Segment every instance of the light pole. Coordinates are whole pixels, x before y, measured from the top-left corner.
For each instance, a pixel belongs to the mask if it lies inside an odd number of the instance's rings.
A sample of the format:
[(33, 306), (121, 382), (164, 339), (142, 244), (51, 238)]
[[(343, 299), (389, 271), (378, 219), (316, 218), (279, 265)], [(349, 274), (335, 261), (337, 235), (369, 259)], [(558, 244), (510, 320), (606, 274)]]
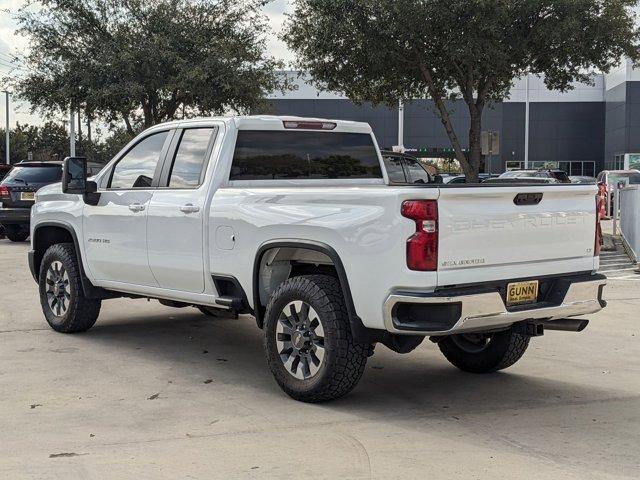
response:
[(9, 99), (10, 91), (4, 90), (5, 95), (6, 99), (6, 145), (5, 154), (5, 162), (7, 165), (10, 164), (10, 130), (9, 107)]
[(70, 109), (69, 126), (70, 149), (70, 155), (71, 157), (75, 157), (75, 117), (73, 109)]
[(524, 169), (529, 169), (529, 112), (530, 108), (529, 101), (529, 73), (527, 73), (525, 81), (525, 125), (524, 162)]
[(404, 102), (400, 98), (398, 108), (398, 146), (404, 151)]

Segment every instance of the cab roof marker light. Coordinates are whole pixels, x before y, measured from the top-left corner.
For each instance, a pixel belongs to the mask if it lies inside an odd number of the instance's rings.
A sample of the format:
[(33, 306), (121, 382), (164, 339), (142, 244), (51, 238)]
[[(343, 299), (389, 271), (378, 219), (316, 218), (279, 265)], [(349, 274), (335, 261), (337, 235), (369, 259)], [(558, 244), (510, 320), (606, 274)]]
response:
[(326, 122), (302, 121), (284, 120), (283, 125), (285, 129), (295, 129), (318, 130), (333, 130), (336, 128), (337, 124), (333, 122)]

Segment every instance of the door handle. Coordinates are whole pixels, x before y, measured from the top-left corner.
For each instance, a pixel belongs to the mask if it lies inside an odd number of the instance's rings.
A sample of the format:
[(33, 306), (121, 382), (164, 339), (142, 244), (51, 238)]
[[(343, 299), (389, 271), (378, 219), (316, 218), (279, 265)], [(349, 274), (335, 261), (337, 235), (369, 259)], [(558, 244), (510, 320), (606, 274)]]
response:
[(145, 208), (145, 206), (141, 204), (137, 203), (133, 203), (135, 204), (130, 204), (128, 208), (133, 212), (139, 212), (144, 210)]
[(200, 207), (189, 203), (180, 207), (180, 211), (184, 213), (195, 213), (199, 211)]

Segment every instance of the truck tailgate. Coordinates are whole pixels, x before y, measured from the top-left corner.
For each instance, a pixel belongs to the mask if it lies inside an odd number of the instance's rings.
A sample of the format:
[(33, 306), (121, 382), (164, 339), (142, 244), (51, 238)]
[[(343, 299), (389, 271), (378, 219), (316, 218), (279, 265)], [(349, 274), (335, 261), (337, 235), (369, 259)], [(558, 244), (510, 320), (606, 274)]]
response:
[(466, 284), (504, 279), (533, 277), (591, 270), (598, 267), (594, 255), (596, 213), (595, 204), (596, 187), (592, 185), (539, 185), (535, 186), (487, 186), (456, 188), (441, 188), (438, 203), (439, 227), (438, 286)]

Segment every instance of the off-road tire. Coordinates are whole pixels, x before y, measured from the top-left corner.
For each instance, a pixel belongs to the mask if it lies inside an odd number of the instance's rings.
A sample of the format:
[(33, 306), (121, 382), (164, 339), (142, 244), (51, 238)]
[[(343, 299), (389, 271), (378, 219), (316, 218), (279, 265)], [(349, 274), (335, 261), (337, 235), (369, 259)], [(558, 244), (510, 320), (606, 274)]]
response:
[[(86, 298), (81, 282), (81, 273), (74, 246), (72, 243), (54, 244), (46, 250), (42, 260), (39, 272), (39, 290), (42, 309), (48, 324), (56, 331), (64, 333), (73, 333), (86, 331), (94, 325), (99, 315), (102, 300)], [(52, 263), (57, 261), (62, 264), (67, 273), (69, 281), (69, 292), (68, 309), (60, 316), (55, 315), (48, 302), (47, 293), (47, 272)]]
[[(272, 295), (266, 309), (264, 345), (267, 361), (275, 379), (285, 393), (296, 400), (312, 403), (316, 403), (336, 399), (348, 393), (356, 386), (364, 371), (370, 348), (369, 344), (358, 343), (353, 340), (344, 298), (338, 281), (335, 277), (326, 275), (304, 275), (291, 278), (282, 283)], [(316, 312), (324, 330), (324, 359), (317, 373), (309, 379), (298, 379), (286, 370), (279, 353), (276, 341), (276, 326), (283, 308), (289, 303), (296, 300), (304, 302), (311, 306)]]
[(477, 352), (466, 351), (455, 342), (454, 336), (446, 337), (438, 342), (438, 346), (448, 361), (461, 370), (473, 373), (490, 373), (510, 367), (518, 361), (524, 354), (529, 344), (530, 337), (516, 333), (511, 329), (505, 331), (493, 333), (487, 347)]
[(23, 227), (19, 225), (5, 225), (5, 234), (8, 239), (13, 242), (23, 242), (29, 237), (30, 233), (28, 228)]

